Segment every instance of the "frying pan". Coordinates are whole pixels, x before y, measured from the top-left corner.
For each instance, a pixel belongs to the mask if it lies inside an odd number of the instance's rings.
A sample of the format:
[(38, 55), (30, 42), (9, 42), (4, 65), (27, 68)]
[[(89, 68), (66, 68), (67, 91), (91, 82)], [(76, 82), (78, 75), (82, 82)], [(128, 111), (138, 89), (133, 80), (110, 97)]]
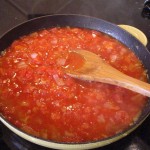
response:
[[(142, 62), (144, 66), (147, 71), (148, 76), (150, 76), (150, 67), (149, 62), (150, 58), (150, 54), (146, 47), (143, 45), (135, 38), (124, 30), (120, 28), (116, 25), (100, 19), (87, 16), (79, 15), (71, 15), (66, 14), (62, 15), (51, 15), (34, 19), (21, 24), (15, 27), (3, 35), (0, 39), (0, 51), (2, 51), (8, 47), (13, 41), (21, 36), (26, 35), (35, 31), (40, 30), (45, 28), (60, 27), (64, 27), (68, 26), (73, 27), (77, 27), (91, 29), (99, 31), (109, 35), (120, 41), (133, 51), (136, 55)], [(126, 136), (127, 135), (139, 126), (146, 118), (149, 115), (150, 111), (150, 99), (148, 99), (146, 104), (138, 120), (131, 126), (126, 130), (109, 138), (104, 139), (102, 140), (80, 143), (62, 143), (54, 142), (49, 140), (45, 140), (35, 137), (24, 132), (14, 126), (5, 119), (5, 118), (1, 113), (0, 120), (1, 122), (16, 134), (25, 139), (36, 144), (46, 147), (50, 148), (61, 149), (90, 149), (107, 145), (120, 139)]]

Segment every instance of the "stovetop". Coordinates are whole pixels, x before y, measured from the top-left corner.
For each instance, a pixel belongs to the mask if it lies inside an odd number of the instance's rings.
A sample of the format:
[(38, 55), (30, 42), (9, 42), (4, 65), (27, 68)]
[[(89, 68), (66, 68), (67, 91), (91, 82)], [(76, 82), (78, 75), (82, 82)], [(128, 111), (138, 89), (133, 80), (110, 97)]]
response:
[[(52, 14), (79, 14), (91, 16), (99, 18), (117, 24), (124, 24), (133, 26), (139, 29), (144, 32), (147, 37), (149, 41), (147, 47), (150, 51), (150, 9), (149, 0), (0, 0), (0, 36), (2, 36), (6, 31), (19, 24), (29, 19), (41, 16)], [(139, 128), (134, 131), (129, 135), (127, 137), (107, 146), (97, 149), (104, 150), (150, 150), (150, 115)], [(44, 148), (31, 143), (19, 137), (6, 128), (1, 122), (0, 125), (0, 150), (47, 150), (47, 148)], [(143, 3), (147, 3), (147, 5)]]

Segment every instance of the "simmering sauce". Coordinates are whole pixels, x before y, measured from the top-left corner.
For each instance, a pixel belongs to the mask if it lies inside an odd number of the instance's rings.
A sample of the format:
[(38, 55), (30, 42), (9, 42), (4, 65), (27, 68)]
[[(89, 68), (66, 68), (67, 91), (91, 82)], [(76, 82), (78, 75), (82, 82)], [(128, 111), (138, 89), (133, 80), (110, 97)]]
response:
[(22, 37), (14, 41), (0, 56), (0, 113), (15, 126), (24, 131), (34, 136), (59, 142), (85, 142), (102, 139), (112, 136), (128, 128), (136, 120), (145, 104), (145, 97), (141, 95), (120, 87), (102, 83), (83, 81), (69, 77), (64, 71), (64, 67), (73, 59), (77, 62), (72, 66), (79, 67), (78, 65), (82, 63), (81, 59), (75, 56), (71, 57), (70, 61), (66, 62), (67, 61), (70, 50), (79, 49), (85, 49), (97, 54), (108, 63), (119, 70), (128, 75), (143, 81), (146, 81), (146, 72), (139, 60), (132, 51), (118, 41), (105, 34), (93, 30), (65, 27), (67, 28), (54, 28), (41, 30)]

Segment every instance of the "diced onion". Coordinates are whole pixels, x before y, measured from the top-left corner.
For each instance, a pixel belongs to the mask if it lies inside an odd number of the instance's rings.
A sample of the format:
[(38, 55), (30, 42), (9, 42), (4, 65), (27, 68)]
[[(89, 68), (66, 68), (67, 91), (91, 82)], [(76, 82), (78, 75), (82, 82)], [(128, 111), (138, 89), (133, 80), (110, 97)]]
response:
[(60, 58), (58, 59), (57, 60), (57, 64), (60, 65), (65, 65), (66, 59)]
[(24, 61), (19, 63), (18, 64), (18, 68), (26, 68), (28, 66)]
[(105, 119), (103, 114), (100, 114), (98, 117), (98, 122), (101, 123), (105, 123), (106, 120)]
[(94, 33), (92, 33), (92, 37), (95, 38), (96, 36), (96, 34)]
[(57, 42), (57, 39), (52, 39), (51, 42), (53, 44), (57, 44), (58, 40)]
[(115, 62), (117, 59), (118, 58), (117, 55), (112, 55), (111, 58), (111, 62)]
[(36, 53), (32, 53), (31, 56), (31, 58), (35, 59), (36, 58), (38, 54)]
[(53, 76), (53, 77), (57, 85), (61, 86), (65, 84), (63, 80), (56, 74), (54, 75)]

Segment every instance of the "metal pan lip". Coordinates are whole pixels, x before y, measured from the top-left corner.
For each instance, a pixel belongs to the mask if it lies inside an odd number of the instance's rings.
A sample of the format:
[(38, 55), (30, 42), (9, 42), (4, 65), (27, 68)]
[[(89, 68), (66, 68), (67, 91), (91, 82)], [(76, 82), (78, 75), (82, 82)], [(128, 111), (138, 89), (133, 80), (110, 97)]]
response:
[[(13, 125), (4, 117), (0, 114), (0, 121), (7, 126), (7, 127), (18, 135), (25, 139), (26, 139), (31, 142), (47, 147), (52, 148), (75, 149), (82, 148), (84, 149), (100, 147), (106, 145), (107, 145), (120, 139), (126, 136), (131, 132), (137, 128), (148, 116), (150, 113), (150, 108), (145, 110), (142, 116), (134, 123), (127, 129), (111, 137), (109, 137), (105, 139), (92, 141), (88, 142), (70, 143), (60, 142), (56, 142), (51, 140), (47, 140), (30, 135), (19, 129)], [(111, 26), (116, 29), (121, 31), (125, 36), (129, 37), (132, 39), (146, 51), (149, 53), (149, 57), (150, 59), (150, 54), (146, 47), (140, 43), (140, 42), (127, 32), (123, 30), (116, 25), (112, 23), (105, 21), (105, 20), (94, 17), (84, 15), (72, 14), (58, 14), (54, 15), (49, 15), (41, 17), (40, 17), (26, 21), (16, 26), (9, 30), (1, 36), (0, 40), (7, 34), (13, 30), (14, 30), (17, 28), (34, 21), (46, 18), (57, 17), (77, 17), (86, 18), (90, 20), (94, 20), (102, 22)], [(150, 105), (150, 101), (146, 107), (147, 109)], [(108, 33), (108, 35), (112, 36), (112, 35)], [(85, 27), (80, 27), (83, 28), (87, 28)], [(123, 43), (123, 44), (127, 45), (124, 43)], [(93, 30), (95, 30), (94, 28)], [(27, 138), (24, 138), (25, 137)]]

